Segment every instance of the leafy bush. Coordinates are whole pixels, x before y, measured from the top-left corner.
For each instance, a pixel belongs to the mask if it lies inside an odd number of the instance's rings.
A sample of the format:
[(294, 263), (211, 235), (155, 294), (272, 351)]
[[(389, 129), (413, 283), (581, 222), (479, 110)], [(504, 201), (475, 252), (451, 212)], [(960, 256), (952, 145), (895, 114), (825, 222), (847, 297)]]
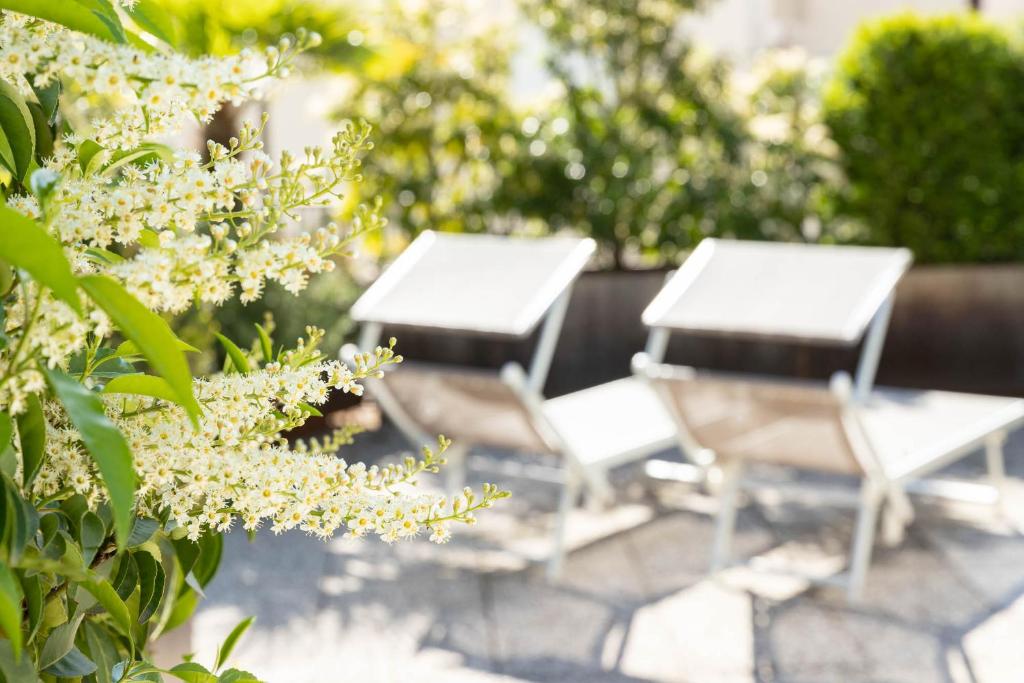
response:
[(919, 260), (932, 262), (1017, 260), (1024, 257), (1024, 99), (1024, 56), (1000, 29), (971, 14), (929, 18), (904, 14), (863, 25), (843, 55), (825, 97), (826, 119), (842, 152), (842, 166), (851, 183), (841, 208), (860, 219), (865, 225), (862, 242), (910, 247)]
[(209, 144), (207, 162), (196, 153), (153, 143), (153, 135), (176, 136), (191, 119), (208, 120), (224, 104), (255, 96), (266, 82), (283, 76), (301, 51), (318, 43), (317, 35), (301, 32), (264, 51), (191, 59), (139, 44), (142, 29), (154, 42), (169, 37), (163, 17), (149, 0), (76, 2), (12, 2), (27, 14), (6, 12), (0, 19), (0, 511), (0, 678), (7, 681), (161, 681), (164, 674), (185, 681), (252, 683), (255, 675), (225, 667), (231, 649), (250, 622), (245, 620), (229, 634), (210, 669), (189, 660), (162, 672), (147, 661), (153, 639), (188, 620), (220, 560), (223, 533), (238, 523), (247, 531), (300, 529), (320, 537), (373, 535), (389, 542), (429, 532), (432, 541), (444, 542), (453, 522), (472, 523), (476, 511), (507, 495), (488, 484), (480, 497), (468, 489), (450, 499), (410, 487), (422, 472), (437, 471), (447, 440), (417, 458), (380, 468), (346, 464), (335, 455), (352, 434), (344, 430), (317, 443), (288, 445), (281, 433), (304, 424), (334, 389), (360, 394), (361, 381), (400, 361), (391, 344), (357, 356), (351, 368), (319, 352), (324, 332), (311, 326), (293, 348), (282, 347), (261, 327), (251, 352), (219, 335), (230, 362), (225, 372), (194, 378), (185, 355), (193, 350), (166, 323), (199, 302), (217, 306), (234, 297), (257, 302), (271, 281), (293, 295), (305, 289), (312, 275), (330, 271), (352, 236), (381, 226), (375, 207), (363, 206), (346, 230), (336, 226), (280, 237), (303, 210), (359, 180), (360, 159), (370, 145), (366, 125), (345, 126), (327, 146), (272, 160), (262, 152), (261, 127), (246, 123), (228, 145)]

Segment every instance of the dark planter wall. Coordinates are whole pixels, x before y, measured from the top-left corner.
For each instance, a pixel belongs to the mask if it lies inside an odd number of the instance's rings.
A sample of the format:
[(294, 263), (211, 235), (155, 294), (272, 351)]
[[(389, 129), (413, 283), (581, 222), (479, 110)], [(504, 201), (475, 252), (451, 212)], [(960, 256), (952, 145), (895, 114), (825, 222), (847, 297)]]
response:
[[(880, 384), (996, 393), (1024, 396), (1024, 265), (992, 266), (925, 266), (914, 268), (901, 283), (878, 376)], [(641, 312), (662, 285), (665, 272), (587, 272), (577, 283), (545, 393), (552, 397), (627, 375), (631, 356), (643, 348), (648, 333), (640, 321)], [(806, 347), (675, 334), (668, 353), (668, 361), (726, 370), (824, 378), (839, 368), (854, 371), (857, 350)], [(508, 360), (528, 363), (535, 338), (522, 342), (425, 333), (417, 330), (395, 329), (401, 351), (408, 359), (496, 368)]]

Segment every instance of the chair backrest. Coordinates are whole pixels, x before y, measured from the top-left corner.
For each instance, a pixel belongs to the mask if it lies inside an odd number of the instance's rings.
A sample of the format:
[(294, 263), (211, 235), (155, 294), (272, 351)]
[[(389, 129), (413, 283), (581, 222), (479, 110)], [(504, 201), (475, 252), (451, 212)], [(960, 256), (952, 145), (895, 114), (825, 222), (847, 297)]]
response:
[(351, 317), (358, 322), (406, 326), (523, 338), (530, 334), (563, 293), (567, 291), (588, 262), (595, 249), (594, 240), (560, 236), (533, 238), (472, 234), (437, 233), (428, 231), (419, 235), (351, 308)]
[(784, 380), (695, 370), (691, 368), (659, 364), (648, 364), (638, 367), (677, 418), (686, 450), (709, 449), (717, 458), (747, 460), (845, 474), (863, 474), (871, 462), (845, 398), (824, 383)]
[(642, 319), (649, 328), (851, 346), (857, 344), (913, 259), (907, 249), (813, 245), (713, 239), (704, 239), (646, 309)]
[(400, 368), (371, 383), (371, 388), (396, 422), (408, 420), (411, 428), (423, 434), (410, 434), (410, 438), (431, 439), (430, 435), (442, 434), (465, 446), (486, 446), (511, 449), (534, 453), (557, 453), (550, 438), (540, 433), (522, 396), (496, 373), (473, 369), (442, 367), (424, 363), (403, 363)]

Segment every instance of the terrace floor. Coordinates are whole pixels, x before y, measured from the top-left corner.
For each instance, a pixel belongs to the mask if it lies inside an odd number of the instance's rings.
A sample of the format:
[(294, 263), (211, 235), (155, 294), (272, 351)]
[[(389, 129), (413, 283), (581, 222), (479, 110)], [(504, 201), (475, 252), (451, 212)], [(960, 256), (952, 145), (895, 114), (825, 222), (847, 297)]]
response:
[[(481, 516), (481, 523), (440, 548), (424, 541), (387, 546), (374, 541), (318, 541), (294, 532), (277, 537), (264, 532), (251, 544), (241, 532), (228, 535), (222, 568), (199, 611), (192, 635), (199, 662), (211, 662), (214, 648), (240, 618), (255, 614), (258, 620), (233, 655), (232, 664), (279, 683), (338, 681), (382, 682), (619, 681), (826, 683), (832, 681), (1013, 683), (1024, 679), (1024, 432), (1008, 442), (1007, 459), (1011, 476), (1002, 517), (986, 506), (922, 504), (901, 548), (877, 546), (864, 601), (848, 607), (840, 590), (734, 567), (714, 578), (706, 576), (714, 502), (681, 484), (642, 484), (636, 469), (617, 473), (624, 504), (606, 512), (580, 511), (572, 526), (578, 544), (594, 533), (605, 536), (572, 553), (560, 583), (547, 585), (540, 565), (525, 558), (544, 552), (557, 486), (491, 475), (516, 493), (508, 503)], [(790, 564), (825, 573), (839, 569), (852, 529), (853, 511), (836, 507), (812, 507), (761, 495), (745, 508), (739, 519), (736, 550), (744, 555), (785, 556)], [(396, 434), (386, 430), (365, 436), (346, 456), (370, 460), (402, 451)], [(981, 475), (981, 457), (960, 464), (954, 474), (969, 477)], [(819, 488), (834, 485), (856, 491), (849, 482), (816, 479), (806, 483)]]

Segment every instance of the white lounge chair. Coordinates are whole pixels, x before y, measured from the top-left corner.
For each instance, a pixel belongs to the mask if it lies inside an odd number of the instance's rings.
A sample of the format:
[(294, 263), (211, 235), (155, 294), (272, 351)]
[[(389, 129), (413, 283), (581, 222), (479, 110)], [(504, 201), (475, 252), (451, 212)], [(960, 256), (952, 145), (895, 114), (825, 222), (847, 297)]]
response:
[[(524, 339), (541, 327), (528, 371), (510, 362), (498, 372), (447, 365), (406, 362), (398, 370), (368, 384), (368, 392), (376, 398), (387, 415), (413, 443), (427, 443), (439, 432), (455, 441), (448, 455), (449, 486), (461, 487), (467, 450), (478, 445), (557, 455), (564, 459), (565, 474), (548, 571), (550, 577), (558, 575), (565, 551), (566, 519), (582, 488), (600, 501), (612, 497), (606, 477), (607, 469), (675, 445), (675, 423), (646, 383), (631, 377), (545, 401), (542, 393), (574, 282), (595, 249), (593, 240), (562, 237), (528, 238), (426, 232), (420, 235), (358, 300), (350, 313), (363, 326), (358, 348), (369, 349), (378, 344), (385, 328), (409, 327), (442, 333), (455, 331), (482, 336)], [(351, 356), (356, 348), (348, 346), (341, 354)]]
[[(872, 388), (890, 314), (894, 287), (912, 260), (909, 251), (900, 249), (815, 246), (705, 239), (645, 311), (643, 321), (653, 329), (651, 346), (634, 360), (635, 371), (650, 382), (676, 419), (681, 448), (721, 467), (720, 505), (712, 557), (713, 571), (727, 564), (745, 463), (752, 461), (863, 477), (859, 513), (848, 572), (828, 582), (844, 584), (851, 600), (860, 597), (871, 555), (879, 507), (887, 501), (887, 536), (897, 539), (913, 514), (906, 492), (919, 488), (920, 479), (984, 446), (990, 481), (998, 488), (1004, 476), (1002, 445), (1008, 431), (1024, 423), (1024, 400), (938, 391)], [(669, 335), (676, 331), (853, 346), (864, 341), (854, 382), (840, 375), (828, 383), (721, 373), (663, 364)]]

